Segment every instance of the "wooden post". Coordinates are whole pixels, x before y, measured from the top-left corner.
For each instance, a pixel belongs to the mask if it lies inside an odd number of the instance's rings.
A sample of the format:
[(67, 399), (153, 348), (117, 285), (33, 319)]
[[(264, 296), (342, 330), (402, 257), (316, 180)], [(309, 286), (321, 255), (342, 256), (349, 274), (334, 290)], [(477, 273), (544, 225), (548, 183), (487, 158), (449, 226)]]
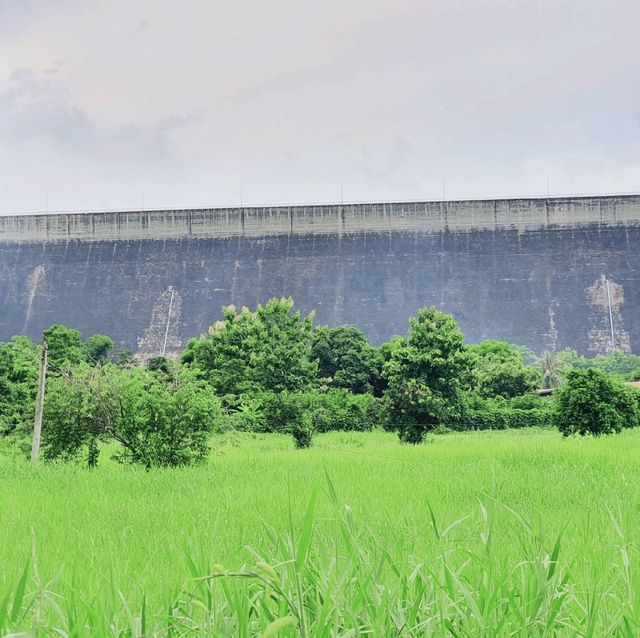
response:
[(42, 354), (40, 359), (38, 389), (36, 403), (31, 458), (31, 462), (37, 462), (39, 457), (40, 449), (41, 429), (43, 412), (46, 376), (48, 359), (48, 347), (46, 342), (43, 342)]

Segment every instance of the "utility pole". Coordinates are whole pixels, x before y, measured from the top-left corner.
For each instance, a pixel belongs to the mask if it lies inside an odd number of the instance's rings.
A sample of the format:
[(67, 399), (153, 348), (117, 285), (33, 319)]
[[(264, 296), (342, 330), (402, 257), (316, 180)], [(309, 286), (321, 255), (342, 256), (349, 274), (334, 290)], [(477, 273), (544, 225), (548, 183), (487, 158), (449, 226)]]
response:
[(42, 421), (44, 401), (45, 387), (48, 358), (48, 345), (44, 341), (40, 360), (39, 371), (38, 388), (36, 402), (31, 458), (31, 462), (37, 462), (39, 457)]

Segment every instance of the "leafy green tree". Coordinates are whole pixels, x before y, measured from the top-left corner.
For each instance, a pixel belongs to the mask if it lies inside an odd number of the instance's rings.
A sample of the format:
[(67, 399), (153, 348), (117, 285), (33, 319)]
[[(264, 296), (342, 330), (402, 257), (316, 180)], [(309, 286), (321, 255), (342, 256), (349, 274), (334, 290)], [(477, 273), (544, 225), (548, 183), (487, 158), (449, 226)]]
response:
[(639, 393), (634, 389), (623, 385), (623, 383), (600, 370), (594, 369), (573, 370), (568, 373), (566, 383), (558, 392), (555, 417), (556, 425), (564, 436), (576, 433), (581, 435), (590, 434), (595, 435), (616, 433), (622, 429), (640, 425)]
[(66, 363), (73, 364), (77, 364), (85, 360), (85, 348), (79, 331), (72, 329), (60, 324), (54, 324), (43, 332), (43, 340), (48, 344), (49, 357), (49, 361), (55, 365), (60, 366)]
[(392, 353), (395, 349), (406, 345), (406, 338), (398, 335), (395, 335), (388, 341), (379, 346), (376, 351), (377, 365), (380, 369), (380, 373), (374, 386), (373, 393), (375, 397), (383, 397), (384, 394), (388, 387), (388, 383), (383, 371), (385, 364), (390, 361)]
[(0, 343), (0, 436), (11, 434), (22, 426), (26, 427), (32, 423), (35, 406), (35, 398), (37, 389), (40, 348), (27, 337), (20, 336), (13, 338), (10, 342)]
[(200, 346), (201, 340), (194, 338), (190, 338), (181, 354), (180, 360), (182, 364), (191, 366), (195, 364), (195, 358)]
[(317, 328), (313, 334), (312, 352), (311, 357), (318, 360), (318, 374), (321, 379), (326, 379), (330, 387), (347, 389), (355, 393), (369, 393), (377, 384), (380, 371), (379, 358), (374, 347), (369, 344), (361, 330), (351, 326), (341, 326), (336, 328), (324, 327)]
[(119, 368), (110, 364), (97, 368), (82, 364), (48, 380), (42, 433), (44, 458), (49, 459), (68, 459), (76, 457), (85, 449), (89, 465), (97, 463), (98, 442), (114, 441), (120, 444), (121, 450), (117, 457), (122, 461), (142, 464), (147, 467), (187, 465), (201, 460), (207, 455), (209, 434), (220, 411), (220, 405), (207, 384), (184, 375), (171, 385), (166, 383), (153, 373), (139, 367)]
[(252, 356), (258, 341), (258, 329), (256, 315), (245, 307), (239, 314), (234, 306), (225, 306), (222, 310), (223, 319), (210, 327), (208, 335), (202, 337), (198, 340), (191, 339), (182, 357), (182, 362), (200, 371), (210, 382), (220, 395), (239, 394), (257, 390), (252, 368)]
[(633, 380), (640, 379), (640, 355), (624, 353), (618, 350), (609, 355), (598, 355), (592, 358), (581, 356), (573, 349), (566, 349), (558, 353), (558, 355), (565, 369), (599, 369), (606, 373), (618, 375), (627, 380)]
[(464, 338), (453, 317), (432, 306), (421, 310), (410, 320), (409, 334), (406, 342), (397, 344), (391, 351), (389, 360), (382, 369), (389, 385), (385, 395), (390, 409), (390, 420), (402, 440), (412, 443), (420, 443), (426, 433), (440, 424), (445, 424), (459, 417), (462, 407), (462, 379), (467, 372), (468, 362), (464, 347)]
[(221, 395), (261, 391), (298, 391), (312, 385), (317, 373), (317, 363), (311, 360), (311, 348), (313, 325), (313, 315), (302, 318), (299, 312), (293, 312), (294, 304), (292, 298), (270, 299), (264, 306), (259, 305), (254, 313), (245, 307), (238, 313), (234, 306), (223, 307), (223, 320), (217, 322), (209, 330), (209, 334), (197, 341), (191, 341), (182, 362), (200, 371)]
[(295, 391), (304, 389), (313, 383), (317, 375), (317, 364), (311, 360), (311, 344), (313, 329), (313, 313), (304, 318), (299, 311), (293, 312), (294, 302), (292, 298), (270, 299), (265, 306), (258, 305), (256, 312), (259, 328), (260, 347), (253, 363), (255, 381), (262, 389), (276, 391)]
[(97, 334), (88, 338), (84, 344), (84, 357), (91, 365), (101, 365), (107, 362), (110, 354), (115, 349), (115, 342), (109, 337), (105, 335)]
[(471, 381), (472, 389), (483, 397), (501, 397), (509, 398), (528, 393), (540, 387), (540, 372), (534, 367), (525, 365), (524, 360), (523, 349), (507, 342), (488, 340), (478, 344), (474, 344), (467, 347), (472, 373)]

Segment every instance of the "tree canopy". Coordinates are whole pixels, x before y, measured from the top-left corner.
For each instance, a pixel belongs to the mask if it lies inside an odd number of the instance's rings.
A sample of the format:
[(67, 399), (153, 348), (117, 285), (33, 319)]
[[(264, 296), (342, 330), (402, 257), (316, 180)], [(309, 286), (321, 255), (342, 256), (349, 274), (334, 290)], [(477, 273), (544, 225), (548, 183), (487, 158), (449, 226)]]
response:
[(381, 360), (374, 347), (369, 343), (360, 329), (350, 326), (339, 326), (334, 328), (326, 327), (318, 327), (313, 334), (311, 358), (318, 360), (318, 375), (321, 380), (326, 380), (329, 386), (337, 388), (344, 388), (356, 393), (364, 393), (371, 392), (378, 383), (380, 374)]
[(480, 396), (486, 397), (499, 396), (506, 398), (512, 398), (532, 391), (540, 387), (541, 380), (539, 371), (534, 367), (525, 365), (523, 351), (520, 347), (502, 341), (488, 340), (478, 344), (474, 344), (467, 347), (472, 373), (472, 383), (474, 388)]
[(215, 323), (204, 337), (190, 342), (183, 361), (199, 370), (220, 394), (239, 394), (255, 391), (295, 391), (304, 389), (313, 382), (317, 374), (317, 364), (311, 357), (313, 322), (313, 313), (303, 318), (299, 311), (295, 311), (292, 298), (270, 299), (264, 306), (259, 304), (255, 312), (244, 306), (240, 312), (233, 306), (227, 306), (222, 309), (223, 319)]
[(391, 351), (389, 361), (384, 365), (383, 374), (389, 384), (386, 393), (390, 409), (390, 419), (404, 441), (415, 443), (422, 441), (424, 434), (438, 425), (450, 421), (462, 408), (462, 379), (468, 372), (468, 359), (465, 355), (464, 337), (452, 316), (433, 307), (422, 309), (410, 319), (408, 337), (404, 343), (398, 343)]
[(575, 370), (568, 372), (566, 384), (558, 391), (555, 419), (557, 427), (565, 436), (576, 433), (581, 435), (588, 434), (598, 435), (618, 432), (624, 428), (640, 425), (640, 409), (638, 393), (635, 389), (624, 386), (620, 381), (597, 369)]

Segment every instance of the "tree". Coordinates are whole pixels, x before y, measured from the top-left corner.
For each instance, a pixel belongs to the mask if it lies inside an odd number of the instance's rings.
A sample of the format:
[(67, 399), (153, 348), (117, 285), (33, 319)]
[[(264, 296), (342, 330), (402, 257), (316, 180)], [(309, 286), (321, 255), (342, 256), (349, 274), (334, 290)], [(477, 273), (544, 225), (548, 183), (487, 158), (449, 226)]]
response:
[(49, 355), (49, 359), (52, 364), (59, 366), (65, 363), (73, 364), (77, 364), (85, 360), (85, 351), (80, 332), (60, 324), (54, 324), (43, 332), (43, 339), (48, 345)]
[(313, 329), (313, 313), (302, 319), (300, 311), (294, 312), (294, 302), (292, 298), (270, 299), (265, 306), (258, 305), (256, 312), (259, 328), (259, 347), (253, 363), (253, 377), (260, 388), (277, 392), (282, 391), (298, 391), (306, 388), (314, 382), (317, 374), (317, 364), (311, 360), (311, 344)]
[(556, 425), (564, 436), (576, 433), (581, 435), (590, 434), (596, 435), (616, 433), (625, 428), (640, 425), (639, 393), (635, 389), (626, 387), (620, 382), (600, 370), (589, 369), (587, 370), (573, 370), (568, 373), (566, 383), (558, 392), (555, 417)]
[(210, 382), (220, 395), (239, 394), (256, 389), (252, 373), (252, 352), (256, 346), (258, 335), (256, 316), (246, 307), (238, 314), (234, 306), (226, 306), (222, 308), (223, 320), (217, 322), (209, 328), (209, 333), (198, 340), (190, 340), (182, 362), (199, 370)]
[(395, 334), (390, 340), (382, 344), (376, 351), (377, 364), (380, 370), (380, 372), (373, 390), (374, 396), (382, 398), (388, 387), (388, 383), (383, 371), (385, 364), (389, 362), (392, 354), (395, 349), (406, 345), (406, 338)]
[(473, 390), (483, 397), (487, 398), (501, 396), (505, 398), (510, 398), (522, 395), (537, 389), (540, 385), (540, 373), (535, 367), (525, 365), (524, 361), (523, 348), (502, 341), (489, 340), (468, 346), (467, 350), (472, 370), (471, 386)]
[(40, 348), (27, 337), (21, 336), (13, 338), (10, 342), (0, 343), (0, 436), (12, 434), (22, 426), (33, 425), (33, 413), (38, 380), (38, 365)]
[(565, 369), (573, 368), (580, 369), (599, 369), (606, 373), (618, 375), (628, 380), (635, 380), (640, 378), (640, 355), (626, 354), (618, 350), (609, 355), (598, 355), (592, 358), (581, 356), (574, 350), (570, 349), (566, 349), (558, 353), (558, 355)]
[(86, 360), (93, 365), (101, 365), (108, 361), (109, 354), (112, 352), (115, 347), (115, 342), (109, 336), (98, 334), (90, 337), (84, 342), (84, 355)]
[(563, 384), (566, 377), (566, 370), (567, 366), (560, 353), (553, 351), (544, 351), (536, 358), (535, 363), (536, 367), (540, 370), (542, 387), (546, 389), (555, 388)]
[(157, 375), (142, 368), (136, 367), (122, 369), (108, 364), (97, 369), (83, 364), (49, 380), (43, 423), (43, 449), (45, 459), (71, 459), (86, 450), (89, 466), (97, 462), (98, 441), (115, 441), (122, 447), (116, 458), (122, 461), (142, 464), (148, 468), (154, 466), (179, 466), (197, 462), (205, 458), (208, 448), (208, 437), (221, 406), (206, 383), (184, 376), (170, 384), (163, 382)]
[(458, 417), (462, 408), (462, 377), (467, 373), (468, 363), (464, 348), (464, 338), (453, 317), (432, 306), (421, 310), (410, 320), (409, 334), (406, 342), (397, 344), (391, 351), (389, 360), (382, 369), (388, 385), (385, 395), (390, 408), (390, 419), (402, 440), (412, 443), (421, 443), (426, 432), (435, 428), (439, 424), (446, 423)]
[(200, 371), (221, 395), (261, 391), (296, 391), (304, 389), (313, 383), (317, 373), (317, 364), (311, 360), (311, 345), (313, 325), (313, 315), (302, 318), (299, 312), (293, 312), (294, 303), (291, 298), (270, 299), (264, 306), (259, 305), (254, 313), (246, 306), (238, 313), (234, 306), (223, 307), (223, 320), (215, 323), (209, 330), (209, 334), (196, 341), (191, 341), (183, 358), (184, 363)]
[(347, 389), (355, 393), (369, 393), (377, 383), (379, 375), (379, 360), (375, 348), (369, 344), (361, 330), (351, 326), (341, 326), (336, 328), (324, 327), (317, 328), (313, 334), (311, 359), (318, 359), (318, 374), (321, 379), (326, 379), (330, 387)]

